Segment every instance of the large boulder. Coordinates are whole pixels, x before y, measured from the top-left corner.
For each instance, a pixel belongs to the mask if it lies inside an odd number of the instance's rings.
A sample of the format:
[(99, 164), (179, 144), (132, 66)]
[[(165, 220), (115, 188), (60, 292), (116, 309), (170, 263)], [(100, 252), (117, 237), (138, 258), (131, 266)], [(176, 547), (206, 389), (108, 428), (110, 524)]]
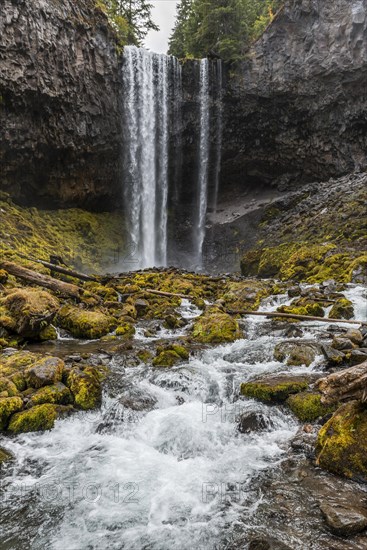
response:
[(330, 420), (322, 427), (319, 433), (316, 448), (317, 464), (321, 467), (334, 473), (349, 478), (367, 483), (367, 407), (357, 401), (353, 401), (345, 404), (337, 410)]
[(313, 392), (302, 392), (289, 397), (286, 402), (289, 407), (296, 417), (303, 422), (312, 422), (333, 412), (334, 412), (336, 407), (333, 405), (328, 406), (323, 404), (321, 401), (321, 394)]
[(0, 355), (0, 376), (8, 378), (12, 382), (13, 382), (19, 391), (25, 390), (27, 386), (25, 375), (25, 370), (30, 366), (37, 362), (40, 358), (40, 355), (32, 353), (28, 351), (14, 351), (16, 350)]
[(311, 378), (305, 376), (276, 375), (241, 384), (241, 394), (247, 397), (257, 399), (266, 403), (281, 403), (287, 400), (289, 396), (303, 391), (307, 389)]
[(20, 397), (16, 396), (14, 397), (0, 398), (0, 430), (5, 430), (9, 422), (11, 415), (16, 412), (21, 410), (23, 406), (23, 401)]
[(35, 406), (30, 409), (22, 411), (12, 415), (8, 427), (8, 431), (15, 434), (20, 433), (43, 431), (52, 429), (57, 418), (61, 414), (68, 412), (69, 408), (51, 404), (43, 404)]
[(33, 393), (29, 396), (29, 400), (27, 404), (27, 408), (47, 403), (54, 404), (68, 405), (73, 403), (73, 397), (69, 389), (61, 382), (57, 382), (57, 383), (53, 385), (49, 385), (40, 388)]
[(38, 339), (47, 326), (49, 326), (59, 307), (59, 303), (57, 299), (48, 292), (31, 288), (23, 288), (21, 289), (16, 289), (0, 300), (0, 307), (1, 311), (0, 322), (5, 328), (10, 330), (25, 338)]
[(78, 367), (73, 367), (67, 377), (67, 384), (73, 395), (75, 400), (75, 404), (84, 410), (90, 410), (100, 406), (102, 399), (102, 395), (101, 378), (99, 372), (95, 368), (87, 366), (83, 370)]
[(311, 341), (306, 341), (299, 340), (295, 341), (285, 341), (276, 345), (274, 352), (274, 358), (278, 361), (282, 362), (286, 360), (286, 364), (289, 366), (298, 366), (303, 365), (310, 366), (315, 360), (317, 356), (322, 354), (321, 346), (315, 342)]
[(41, 359), (25, 370), (25, 376), (28, 387), (39, 388), (51, 385), (61, 381), (63, 372), (65, 366), (63, 361), (56, 357), (46, 357)]
[(99, 311), (90, 311), (76, 307), (66, 305), (59, 310), (55, 321), (57, 325), (71, 333), (75, 338), (97, 339), (106, 335), (118, 325), (117, 321), (112, 317), (110, 317)]
[(218, 306), (214, 306), (205, 310), (205, 313), (196, 319), (193, 326), (192, 333), (193, 339), (204, 344), (219, 344), (227, 342), (232, 342), (241, 337), (241, 332), (237, 321), (228, 314), (224, 312), (224, 310)]

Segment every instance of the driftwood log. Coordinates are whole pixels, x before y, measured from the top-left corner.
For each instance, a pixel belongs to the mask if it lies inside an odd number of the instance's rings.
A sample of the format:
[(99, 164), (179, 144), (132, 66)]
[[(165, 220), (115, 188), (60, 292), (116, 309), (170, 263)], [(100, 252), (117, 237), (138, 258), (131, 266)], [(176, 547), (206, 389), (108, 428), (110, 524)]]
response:
[(356, 325), (367, 325), (367, 321), (351, 320), (338, 319), (318, 317), (316, 316), (310, 316), (293, 314), (276, 312), (261, 312), (255, 311), (233, 310), (227, 310), (227, 313), (232, 314), (249, 315), (262, 316), (272, 318), (284, 318), (301, 320), (308, 321), (315, 321), (327, 323), (333, 323), (344, 324), (344, 323)]
[(62, 295), (79, 299), (83, 293), (83, 289), (82, 289), (76, 285), (64, 282), (47, 275), (42, 274), (23, 267), (12, 262), (2, 261), (0, 264), (0, 268), (4, 269), (10, 274), (29, 283), (43, 287), (59, 293)]
[(318, 381), (317, 386), (322, 395), (322, 402), (325, 404), (330, 404), (352, 400), (358, 400), (363, 403), (367, 403), (367, 360), (359, 365), (346, 369), (341, 372), (332, 374), (329, 376)]
[(98, 282), (98, 279), (94, 277), (81, 273), (75, 271), (52, 263), (41, 260), (30, 260), (41, 264), (45, 267), (56, 273), (62, 274), (85, 281)]

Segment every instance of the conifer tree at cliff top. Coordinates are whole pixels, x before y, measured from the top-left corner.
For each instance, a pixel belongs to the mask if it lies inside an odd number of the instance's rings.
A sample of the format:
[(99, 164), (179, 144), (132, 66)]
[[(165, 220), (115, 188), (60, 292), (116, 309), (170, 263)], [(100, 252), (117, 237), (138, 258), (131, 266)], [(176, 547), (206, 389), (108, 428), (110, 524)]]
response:
[(151, 15), (153, 5), (145, 0), (99, 0), (99, 5), (108, 15), (111, 21), (118, 33), (122, 42), (126, 44), (132, 44), (141, 46), (145, 37), (150, 30), (159, 30), (159, 28), (154, 22)]

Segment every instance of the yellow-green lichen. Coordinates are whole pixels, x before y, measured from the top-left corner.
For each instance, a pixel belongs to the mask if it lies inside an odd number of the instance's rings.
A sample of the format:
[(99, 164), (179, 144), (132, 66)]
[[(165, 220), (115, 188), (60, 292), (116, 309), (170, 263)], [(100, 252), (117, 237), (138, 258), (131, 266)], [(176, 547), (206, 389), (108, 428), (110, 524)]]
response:
[(29, 400), (27, 404), (27, 408), (47, 403), (54, 404), (68, 405), (73, 403), (73, 399), (72, 395), (70, 391), (65, 385), (59, 382), (54, 385), (42, 387), (35, 392), (30, 395)]
[(247, 397), (257, 399), (266, 403), (275, 403), (284, 402), (289, 396), (303, 391), (308, 388), (308, 379), (304, 377), (281, 377), (279, 376), (241, 384), (241, 394)]
[(8, 424), (10, 417), (16, 412), (21, 410), (23, 406), (23, 402), (21, 398), (17, 396), (14, 397), (0, 398), (0, 430), (5, 430)]
[(228, 342), (232, 342), (242, 336), (239, 327), (238, 322), (219, 307), (214, 306), (207, 309), (204, 314), (197, 318), (194, 323), (192, 331), (192, 338), (198, 342), (206, 344), (218, 344)]
[(318, 435), (316, 449), (317, 465), (336, 474), (360, 481), (367, 482), (367, 408), (358, 402), (354, 401), (346, 404), (339, 408), (332, 417), (321, 429)]
[(67, 385), (70, 389), (74, 397), (76, 405), (85, 410), (89, 410), (97, 408), (101, 404), (102, 394), (101, 380), (102, 376), (94, 367), (87, 367), (82, 370), (76, 367), (74, 367), (69, 374), (67, 378)]
[(30, 409), (13, 414), (9, 422), (8, 431), (14, 433), (21, 433), (43, 431), (53, 429), (55, 421), (58, 415), (58, 410), (55, 405), (47, 404), (41, 404), (43, 405), (38, 405)]
[(290, 409), (301, 422), (312, 422), (335, 411), (336, 406), (327, 406), (321, 403), (321, 394), (315, 393), (302, 392), (295, 395), (291, 395), (286, 402)]

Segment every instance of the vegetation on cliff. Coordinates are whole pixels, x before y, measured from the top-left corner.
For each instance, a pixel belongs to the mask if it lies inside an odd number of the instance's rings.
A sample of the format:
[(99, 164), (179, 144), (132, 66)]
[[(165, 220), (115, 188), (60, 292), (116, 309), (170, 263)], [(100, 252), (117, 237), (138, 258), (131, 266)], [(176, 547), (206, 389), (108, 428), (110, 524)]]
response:
[(200, 58), (215, 54), (225, 60), (235, 61), (243, 57), (250, 43), (260, 35), (271, 21), (282, 4), (281, 0), (215, 0), (184, 0), (178, 4), (176, 23), (169, 43), (169, 53), (180, 58), (191, 57)]

